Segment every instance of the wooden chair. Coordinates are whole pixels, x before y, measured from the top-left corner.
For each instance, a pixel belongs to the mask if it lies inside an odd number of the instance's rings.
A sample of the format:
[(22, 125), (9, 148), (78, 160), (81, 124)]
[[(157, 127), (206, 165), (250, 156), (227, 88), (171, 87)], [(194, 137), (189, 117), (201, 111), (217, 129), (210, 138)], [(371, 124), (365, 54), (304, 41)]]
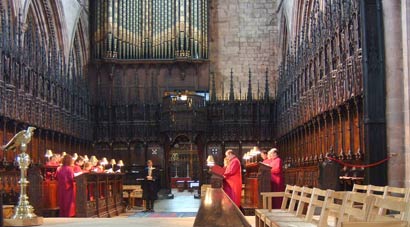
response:
[[(397, 193), (395, 195), (391, 195), (387, 192), (384, 197), (380, 198), (379, 196), (371, 195), (374, 199), (371, 206), (369, 210), (370, 211), (368, 216), (366, 222), (342, 222), (340, 227), (387, 227), (385, 226), (394, 227), (403, 227), (408, 226), (410, 207), (410, 203), (405, 199), (407, 194), (408, 189), (391, 187), (385, 191), (393, 192), (393, 191)], [(402, 194), (402, 197), (397, 196)], [(393, 215), (394, 213), (399, 215)]]
[[(367, 221), (369, 216), (370, 210), (376, 197), (362, 193), (352, 192), (347, 192), (343, 202), (342, 208), (337, 218), (337, 222), (336, 226), (341, 227), (341, 222), (358, 221)], [(361, 206), (356, 206), (358, 204)]]
[[(272, 209), (268, 212), (265, 212), (262, 214), (260, 216), (259, 222), (262, 223), (261, 225), (255, 225), (258, 226), (262, 226), (262, 224), (266, 226), (270, 223), (269, 221), (269, 217), (274, 215), (279, 216), (284, 216), (295, 215), (296, 211), (296, 207), (299, 202), (300, 197), (303, 190), (301, 187), (297, 186), (293, 186), (292, 195), (289, 201), (289, 205), (285, 206), (286, 209)], [(269, 222), (267, 224), (266, 220), (267, 221)], [(284, 203), (283, 201), (282, 206)]]
[(341, 211), (343, 208), (343, 202), (344, 202), (348, 192), (342, 191), (333, 191), (331, 195), (327, 200), (323, 209), (322, 210), (320, 217), (319, 224), (317, 225), (322, 226), (336, 226), (337, 221), (337, 217), (339, 216)]
[(371, 207), (369, 217), (368, 215), (367, 221), (409, 221), (410, 203), (403, 199), (399, 199), (396, 197), (387, 197), (383, 198), (375, 197), (374, 202)]
[(294, 210), (286, 212), (273, 213), (265, 217), (265, 225), (268, 226), (277, 226), (275, 222), (287, 221), (285, 222), (298, 221), (303, 221), (305, 216), (304, 212), (306, 207), (308, 207), (312, 197), (313, 189), (307, 187), (303, 187), (301, 192), (299, 196), (297, 192), (294, 197), (297, 202), (297, 208), (296, 213)]
[[(409, 202), (410, 200), (410, 189), (408, 188), (402, 188), (398, 187), (386, 186), (385, 194), (384, 194), (383, 198), (390, 198), (394, 200)], [(387, 212), (387, 210), (383, 209), (379, 209), (379, 215), (385, 215)], [(400, 213), (399, 216), (402, 217), (403, 213)]]
[[(288, 226), (301, 227), (308, 227), (319, 226), (320, 220), (314, 219), (314, 213), (317, 209), (321, 209), (322, 213), (324, 207), (327, 200), (332, 194), (335, 191), (329, 190), (322, 190), (318, 188), (315, 188), (310, 191), (304, 192), (301, 197), (300, 202), (301, 203), (298, 207), (298, 211), (296, 212), (296, 216), (292, 217), (275, 217), (269, 220), (272, 222), (267, 226), (280, 227)], [(304, 202), (308, 206), (306, 214), (304, 216), (302, 211), (300, 211), (304, 209)]]
[[(290, 203), (290, 201), (292, 197), (294, 186), (290, 185), (286, 185), (285, 191), (283, 192), (263, 192), (261, 193), (262, 197), (263, 207), (262, 209), (255, 209), (255, 226), (258, 227), (264, 225), (264, 216), (265, 216), (267, 212), (271, 212), (272, 210), (272, 198), (277, 197), (283, 197), (283, 198), (280, 210), (285, 211), (287, 211), (287, 207)], [(263, 220), (262, 218), (263, 215)]]

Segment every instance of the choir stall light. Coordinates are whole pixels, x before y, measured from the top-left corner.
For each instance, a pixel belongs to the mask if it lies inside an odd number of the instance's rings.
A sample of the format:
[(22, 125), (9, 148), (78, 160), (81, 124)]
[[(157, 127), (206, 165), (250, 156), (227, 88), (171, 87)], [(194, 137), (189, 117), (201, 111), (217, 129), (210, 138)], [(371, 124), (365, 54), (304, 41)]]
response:
[(207, 160), (207, 166), (210, 167), (214, 166), (215, 164), (215, 163), (214, 159), (212, 155), (208, 155)]
[(123, 161), (121, 160), (119, 160), (117, 164), (118, 167), (119, 165), (119, 169), (116, 171), (120, 173), (121, 171), (121, 167), (125, 166), (124, 165)]
[(48, 149), (47, 148), (45, 155), (45, 156), (48, 160), (49, 162), (50, 160), (50, 159), (53, 155), (53, 154), (52, 150)]

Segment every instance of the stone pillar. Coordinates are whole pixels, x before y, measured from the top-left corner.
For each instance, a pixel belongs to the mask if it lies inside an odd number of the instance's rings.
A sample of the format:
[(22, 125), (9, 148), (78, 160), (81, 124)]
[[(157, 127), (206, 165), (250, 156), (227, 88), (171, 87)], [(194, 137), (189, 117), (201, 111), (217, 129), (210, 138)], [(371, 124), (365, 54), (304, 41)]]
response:
[(383, 8), (385, 57), (386, 93), (386, 122), (387, 144), (387, 152), (392, 153), (397, 153), (397, 156), (392, 157), (388, 163), (388, 184), (393, 186), (404, 187), (405, 172), (404, 143), (405, 131), (403, 105), (403, 87), (403, 54), (401, 17), (400, 13), (401, 9), (401, 5), (400, 1), (383, 0), (382, 2)]
[(409, 29), (410, 21), (410, 0), (401, 0), (401, 10), (402, 34), (403, 46), (402, 50), (403, 62), (403, 108), (404, 121), (402, 126), (404, 127), (404, 155), (405, 159), (401, 161), (404, 162), (405, 168), (403, 168), (405, 173), (404, 179), (404, 187), (410, 187), (410, 165), (405, 163), (410, 163), (410, 89), (409, 67), (410, 63), (409, 53), (410, 41), (410, 27)]

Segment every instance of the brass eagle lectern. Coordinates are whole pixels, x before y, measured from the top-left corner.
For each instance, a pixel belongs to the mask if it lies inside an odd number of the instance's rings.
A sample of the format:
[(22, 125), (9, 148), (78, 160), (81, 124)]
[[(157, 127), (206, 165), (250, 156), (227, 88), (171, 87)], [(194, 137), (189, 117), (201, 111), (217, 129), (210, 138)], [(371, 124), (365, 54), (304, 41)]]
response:
[(21, 174), (19, 182), (20, 186), (20, 193), (18, 205), (15, 207), (14, 214), (11, 219), (4, 219), (4, 226), (26, 226), (41, 225), (43, 221), (42, 217), (38, 217), (34, 212), (33, 207), (29, 203), (27, 192), (27, 187), (28, 183), (27, 176), (27, 170), (31, 162), (29, 155), (26, 152), (27, 148), (27, 144), (30, 142), (36, 128), (30, 126), (26, 130), (22, 130), (15, 135), (6, 145), (2, 146), (2, 150), (5, 152), (10, 151), (15, 151), (19, 148), (21, 152), (17, 155), (16, 160), (18, 162)]

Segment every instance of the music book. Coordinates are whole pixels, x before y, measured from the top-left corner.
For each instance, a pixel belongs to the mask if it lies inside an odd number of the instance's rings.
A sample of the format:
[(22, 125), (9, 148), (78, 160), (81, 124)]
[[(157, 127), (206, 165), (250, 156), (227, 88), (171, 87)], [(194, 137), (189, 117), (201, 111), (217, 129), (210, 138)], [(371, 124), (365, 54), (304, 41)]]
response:
[(223, 175), (225, 171), (226, 170), (222, 167), (218, 165), (214, 165), (213, 167), (212, 165), (211, 172), (212, 173), (220, 176), (224, 176)]
[(261, 162), (257, 163), (259, 164), (259, 167), (263, 167), (271, 169), (272, 167), (269, 165), (265, 163)]

